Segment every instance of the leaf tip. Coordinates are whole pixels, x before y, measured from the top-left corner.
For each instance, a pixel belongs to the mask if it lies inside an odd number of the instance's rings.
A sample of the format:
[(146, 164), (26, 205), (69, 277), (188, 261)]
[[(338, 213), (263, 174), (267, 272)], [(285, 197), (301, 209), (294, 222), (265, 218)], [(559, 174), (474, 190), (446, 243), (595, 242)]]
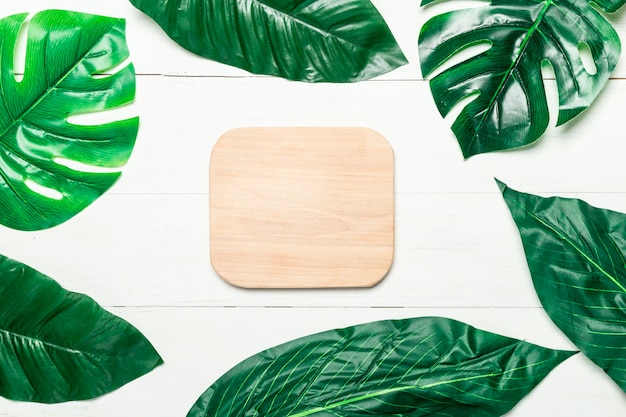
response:
[(494, 179), (499, 188), (499, 189), (503, 194), (507, 188), (507, 185), (503, 182), (499, 180), (500, 179), (494, 177)]
[(579, 353), (579, 351), (561, 350), (555, 350), (555, 358), (556, 364), (555, 366), (560, 364), (562, 363), (571, 357)]
[(156, 358), (154, 366), (154, 368), (156, 368), (165, 364), (164, 359), (159, 355), (161, 354), (156, 353)]

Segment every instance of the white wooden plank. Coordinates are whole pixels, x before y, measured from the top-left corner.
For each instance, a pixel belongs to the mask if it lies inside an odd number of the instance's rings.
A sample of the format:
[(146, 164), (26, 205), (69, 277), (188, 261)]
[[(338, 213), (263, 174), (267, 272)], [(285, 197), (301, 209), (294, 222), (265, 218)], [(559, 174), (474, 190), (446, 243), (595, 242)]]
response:
[[(531, 281), (517, 229), (499, 192), (481, 194), (409, 194), (397, 196), (395, 257), (391, 271), (380, 284), (370, 289), (318, 290), (243, 290), (229, 285), (220, 279), (210, 266), (207, 206), (207, 195), (106, 195), (73, 219), (58, 227), (31, 234), (0, 228), (0, 252), (34, 267), (57, 280), (68, 289), (89, 294), (103, 304), (121, 306), (295, 306), (492, 307), (539, 307)], [(591, 202), (626, 211), (625, 194), (578, 194)]]
[[(460, 320), (479, 328), (556, 349), (571, 349), (571, 346), (539, 309), (301, 309), (236, 308), (228, 309), (200, 308), (159, 308), (121, 309), (117, 308), (112, 311), (133, 323), (151, 340), (166, 362), (163, 366), (114, 392), (94, 400), (54, 405), (20, 403), (0, 399), (0, 417), (89, 417), (184, 416), (199, 395), (226, 371), (247, 357), (265, 349), (295, 338), (322, 331), (377, 320), (425, 316), (443, 316)], [(515, 408), (506, 417), (583, 416), (622, 417), (624, 408), (624, 394), (601, 371), (579, 354), (560, 365)]]
[(244, 126), (361, 126), (371, 128), (384, 135), (394, 148), (396, 169), (396, 192), (401, 193), (444, 192), (494, 192), (493, 177), (525, 186), (528, 191), (557, 192), (579, 191), (592, 192), (625, 192), (626, 184), (622, 179), (622, 159), (626, 146), (619, 128), (614, 123), (621, 118), (621, 106), (617, 105), (626, 93), (626, 81), (612, 81), (595, 106), (568, 125), (550, 128), (534, 145), (526, 149), (478, 155), (464, 161), (454, 135), (449, 128), (451, 120), (444, 120), (438, 115), (425, 83), (406, 81), (370, 82), (345, 85), (311, 85), (267, 78), (242, 79), (202, 78), (139, 77), (136, 103), (121, 112), (99, 116), (108, 120), (139, 114), (141, 122), (137, 144), (121, 180), (111, 192), (120, 193), (205, 193), (208, 189), (208, 171), (210, 154), (215, 141), (229, 129)]
[[(0, 8), (0, 14), (4, 16), (17, 13), (34, 12), (50, 8), (63, 9), (123, 18), (127, 20), (128, 42), (137, 71), (141, 74), (165, 74), (186, 76), (190, 75), (248, 77), (252, 75), (246, 71), (199, 57), (185, 50), (169, 39), (157, 24), (131, 5), (128, 0), (92, 1), (88, 2), (73, 0), (58, 0), (51, 2), (44, 0), (23, 0), (19, 2), (4, 2)], [(388, 79), (422, 79), (417, 45), (420, 28), (428, 19), (437, 14), (464, 7), (482, 5), (483, 3), (466, 1), (460, 2), (444, 2), (420, 9), (418, 1), (391, 2), (382, 0), (371, 1), (383, 16), (408, 60), (408, 64), (378, 78), (383, 80)], [(626, 19), (623, 13), (618, 13), (608, 16), (609, 21), (614, 25), (618, 34), (626, 33)], [(626, 78), (626, 64), (620, 61), (613, 74), (614, 78)]]
[[(134, 7), (126, 0), (118, 0), (91, 2), (87, 3), (74, 0), (59, 0), (52, 4), (44, 0), (25, 0), (19, 4), (7, 4), (0, 7), (1, 16), (27, 12), (32, 13), (50, 8), (63, 9), (127, 19), (127, 38), (137, 72), (141, 74), (162, 74), (188, 76), (208, 76), (249, 77), (254, 75), (246, 71), (200, 57), (185, 50), (170, 39), (156, 23)], [(419, 4), (415, 2), (397, 3), (399, 7), (392, 11), (386, 3), (379, 0), (375, 3), (383, 16), (395, 13), (387, 18), (389, 26), (409, 61), (418, 63), (417, 44), (419, 26), (415, 25)], [(382, 77), (416, 79), (419, 75), (419, 65), (407, 65)]]

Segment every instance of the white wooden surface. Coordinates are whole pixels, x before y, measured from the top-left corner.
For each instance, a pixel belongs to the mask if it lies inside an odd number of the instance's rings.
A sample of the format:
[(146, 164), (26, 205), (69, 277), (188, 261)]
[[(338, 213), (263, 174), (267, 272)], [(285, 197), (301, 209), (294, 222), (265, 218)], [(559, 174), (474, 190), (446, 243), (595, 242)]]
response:
[[(450, 120), (441, 120), (420, 70), (416, 45), (420, 27), (431, 15), (459, 5), (449, 4), (420, 10), (417, 0), (375, 1), (411, 63), (373, 81), (344, 85), (320, 84), (311, 85), (258, 76), (192, 55), (170, 41), (158, 26), (124, 0), (3, 0), (0, 15), (56, 8), (127, 18), (127, 38), (138, 77), (136, 103), (107, 117), (140, 114), (141, 126), (136, 147), (120, 181), (108, 193), (67, 223), (46, 231), (26, 233), (0, 228), (0, 252), (41, 270), (70, 290), (86, 293), (142, 330), (163, 356), (166, 365), (112, 393), (94, 400), (54, 405), (19, 403), (0, 399), (0, 416), (23, 417), (185, 416), (195, 399), (220, 375), (246, 357), (268, 347), (309, 333), (380, 319), (435, 315), (459, 319), (481, 328), (554, 348), (574, 349), (544, 314), (533, 290), (517, 231), (492, 178), (497, 177), (516, 189), (546, 195), (556, 194), (582, 198), (595, 205), (626, 212), (626, 146), (623, 111), (626, 100), (626, 64), (622, 61), (593, 108), (565, 127), (551, 128), (537, 144), (525, 150), (477, 156), (465, 162), (449, 128)], [(226, 131), (237, 126), (364, 126), (384, 134), (394, 148), (396, 167), (396, 239), (394, 266), (382, 283), (368, 290), (243, 290), (224, 283), (210, 267), (208, 229), (208, 161), (213, 144)], [(562, 364), (509, 414), (513, 417), (618, 417), (626, 412), (626, 394), (580, 354)], [(623, 12), (610, 17), (621, 36), (626, 36), (626, 22)]]

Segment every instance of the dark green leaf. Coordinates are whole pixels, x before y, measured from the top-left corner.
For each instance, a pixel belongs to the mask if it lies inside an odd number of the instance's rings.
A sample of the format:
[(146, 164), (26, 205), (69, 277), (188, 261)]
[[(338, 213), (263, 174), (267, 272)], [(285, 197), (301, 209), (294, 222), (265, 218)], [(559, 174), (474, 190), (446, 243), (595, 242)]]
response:
[(259, 74), (275, 75), (289, 79), (313, 82), (351, 82), (363, 80), (388, 72), (407, 62), (384, 20), (369, 0), (193, 0), (182, 2), (175, 0), (131, 0), (132, 4), (155, 20), (175, 42), (196, 54)]
[(101, 308), (95, 301), (84, 295), (66, 291), (50, 278), (27, 266), (0, 255), (0, 395), (15, 400), (51, 403), (91, 398), (109, 392), (146, 373), (163, 362), (152, 346), (138, 330), (125, 321)]
[[(489, 6), (449, 12), (432, 18), (420, 30), (419, 48), (422, 71), (426, 77), (449, 59), (468, 47), (483, 44), (490, 46), (487, 50), (445, 70), (431, 79), (431, 89), (440, 113), (445, 117), (462, 99), (478, 95), (461, 110), (452, 127), (465, 157), (481, 153), (524, 146), (537, 140), (545, 131), (549, 121), (548, 108), (542, 75), (542, 64), (548, 62), (555, 72), (559, 101), (558, 125), (567, 122), (589, 106), (605, 85), (618, 60), (621, 48), (618, 36), (609, 22), (585, 0), (493, 0)], [(585, 44), (596, 67), (586, 70), (580, 52)], [(607, 11), (613, 11), (623, 4), (622, 0), (618, 2), (595, 2)]]
[(598, 365), (626, 392), (626, 214), (593, 207), (581, 200), (555, 197), (545, 198), (518, 192), (509, 188), (505, 184), (499, 183), (505, 200), (520, 231), (534, 285), (545, 310), (558, 327), (571, 339), (582, 352)]
[[(0, 224), (23, 230), (37, 230), (54, 226), (67, 220), (90, 204), (109, 188), (119, 177), (119, 168), (126, 163), (134, 146), (138, 125), (137, 118), (92, 126), (71, 124), (66, 120), (69, 116), (115, 108), (134, 100), (135, 79), (131, 64), (110, 76), (95, 76), (123, 63), (129, 57), (124, 37), (124, 20), (56, 10), (40, 12), (25, 24), (26, 14), (15, 15), (0, 20), (0, 165)], [(14, 58), (16, 43), (20, 29), (28, 23), (25, 71), (21, 82), (16, 81)], [(94, 172), (107, 168), (114, 172)]]
[(556, 366), (574, 353), (547, 349), (529, 343), (479, 330), (458, 321), (435, 317), (375, 322), (321, 333), (295, 340), (259, 353), (240, 363), (217, 380), (198, 400), (187, 417), (270, 416), (274, 417), (337, 416), (417, 416), (442, 417), (499, 416), (507, 412)]

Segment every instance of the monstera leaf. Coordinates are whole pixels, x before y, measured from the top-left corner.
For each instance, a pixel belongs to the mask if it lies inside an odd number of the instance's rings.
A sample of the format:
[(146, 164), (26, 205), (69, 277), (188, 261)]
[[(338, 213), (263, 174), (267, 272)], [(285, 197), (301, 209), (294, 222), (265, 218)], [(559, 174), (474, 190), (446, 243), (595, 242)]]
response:
[[(51, 227), (66, 221), (91, 203), (109, 188), (120, 177), (119, 168), (128, 160), (137, 134), (138, 122), (137, 118), (96, 125), (79, 125), (68, 122), (69, 116), (115, 108), (132, 101), (135, 91), (135, 79), (132, 65), (127, 65), (114, 74), (105, 76), (100, 74), (123, 63), (129, 57), (124, 37), (124, 20), (56, 10), (38, 13), (26, 24), (27, 14), (14, 15), (0, 20), (0, 146), (0, 223), (9, 227), (22, 230), (36, 230)], [(18, 82), (14, 62), (15, 49), (20, 28), (28, 24), (25, 68), (23, 78)]]
[(171, 38), (185, 48), (199, 55), (244, 69), (254, 73), (280, 76), (288, 79), (312, 82), (352, 82), (368, 79), (387, 72), (407, 62), (385, 22), (369, 0), (191, 0), (183, 2), (176, 0), (131, 0), (132, 4), (155, 20)]
[(499, 182), (505, 200), (520, 231), (534, 285), (545, 310), (554, 322), (576, 345), (579, 349), (606, 372), (626, 392), (626, 214), (595, 208), (580, 200), (555, 197), (544, 198), (515, 191)]
[(50, 278), (27, 266), (0, 255), (0, 395), (15, 400), (51, 403), (91, 398), (109, 392), (146, 373), (163, 362), (159, 355), (141, 333), (127, 322), (103, 309), (90, 298), (84, 295), (66, 291)]
[[(619, 58), (621, 46), (616, 32), (607, 20), (594, 8), (589, 0), (493, 0), (489, 6), (455, 11), (435, 16), (422, 27), (419, 40), (419, 49), (422, 71), (426, 77), (449, 59), (468, 47), (483, 44), (488, 46), (487, 50), (446, 69), (431, 79), (431, 90), (440, 113), (445, 116), (464, 99), (475, 96), (461, 111), (452, 126), (465, 158), (480, 153), (519, 147), (532, 143), (543, 134), (549, 123), (548, 108), (542, 75), (542, 64), (547, 63), (551, 66), (555, 74), (559, 100), (558, 125), (567, 122), (589, 106), (606, 83)], [(597, 0), (592, 3), (605, 11), (613, 13), (624, 1)], [(585, 49), (589, 52), (594, 65), (584, 64)], [(424, 5), (435, 0), (424, 0)]]
[(499, 416), (507, 412), (556, 366), (574, 353), (547, 349), (528, 343), (479, 330), (457, 321), (435, 317), (374, 322), (312, 335), (266, 350), (243, 361), (218, 379), (198, 400), (187, 417), (230, 417), (248, 415), (281, 417), (330, 416), (442, 416)]

